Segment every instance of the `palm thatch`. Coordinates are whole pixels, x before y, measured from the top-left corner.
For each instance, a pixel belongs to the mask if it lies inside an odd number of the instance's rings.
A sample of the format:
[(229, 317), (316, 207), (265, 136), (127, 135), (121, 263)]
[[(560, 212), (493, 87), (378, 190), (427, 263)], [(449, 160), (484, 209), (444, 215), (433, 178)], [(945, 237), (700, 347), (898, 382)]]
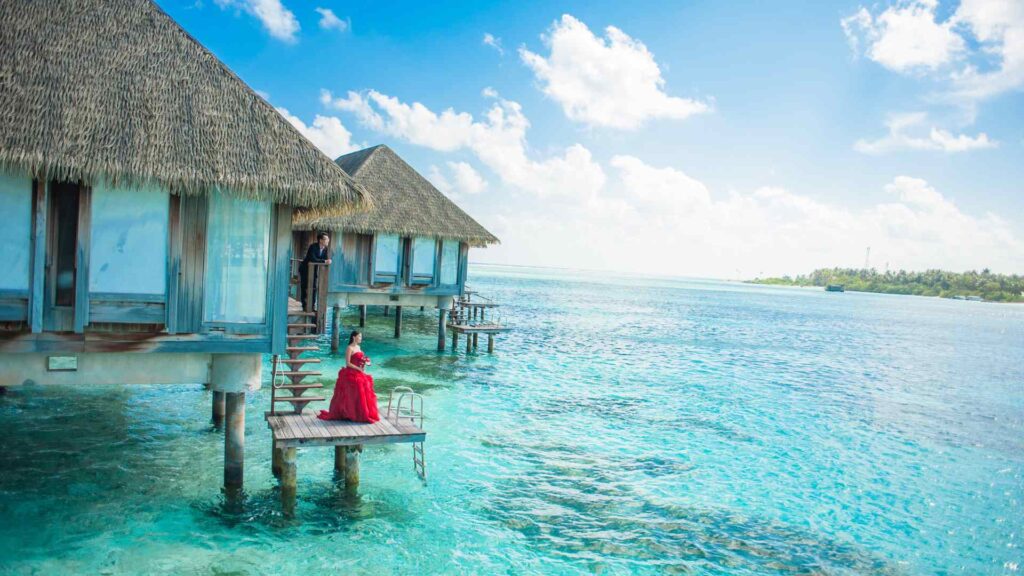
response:
[(403, 235), (458, 239), (474, 246), (484, 246), (500, 241), (456, 205), (387, 146), (379, 145), (339, 157), (335, 162), (373, 195), (374, 207), (368, 211), (337, 217), (322, 217), (300, 210), (293, 219), (293, 228), (297, 230), (342, 230), (363, 233), (390, 233)]
[(341, 213), (368, 206), (368, 195), (248, 86), (150, 0), (4, 0), (0, 6), (0, 158), (0, 168), (39, 177), (90, 183), (100, 179), (131, 185), (159, 184), (180, 195), (224, 191), (239, 197), (271, 201)]

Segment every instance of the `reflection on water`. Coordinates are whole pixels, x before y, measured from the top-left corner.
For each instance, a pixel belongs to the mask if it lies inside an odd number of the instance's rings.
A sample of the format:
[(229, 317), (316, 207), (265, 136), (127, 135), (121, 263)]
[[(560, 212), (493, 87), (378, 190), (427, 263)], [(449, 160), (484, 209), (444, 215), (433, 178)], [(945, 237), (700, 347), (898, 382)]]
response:
[[(365, 342), (382, 402), (393, 386), (409, 386), (426, 396), (428, 486), (414, 476), (409, 445), (366, 447), (359, 494), (347, 493), (333, 476), (331, 449), (300, 448), (298, 499), (294, 517), (283, 516), (270, 466), (269, 434), (261, 416), (270, 401), (265, 390), (247, 396), (246, 488), (239, 503), (221, 495), (223, 439), (209, 424), (210, 394), (197, 386), (36, 387), (13, 389), (0, 400), (0, 547), (9, 551), (0, 562), (0, 573), (199, 574), (559, 573), (806, 574), (1007, 574), (1023, 566), (1024, 438), (1024, 308), (916, 298), (816, 292), (697, 281), (649, 280), (477, 267), (472, 284), (505, 303), (517, 329), (497, 339), (497, 355), (436, 352), (436, 311), (406, 310), (403, 339), (391, 339), (392, 319), (371, 308)], [(343, 359), (324, 353), (323, 378), (328, 394)], [(346, 328), (356, 321), (355, 310), (344, 318)]]

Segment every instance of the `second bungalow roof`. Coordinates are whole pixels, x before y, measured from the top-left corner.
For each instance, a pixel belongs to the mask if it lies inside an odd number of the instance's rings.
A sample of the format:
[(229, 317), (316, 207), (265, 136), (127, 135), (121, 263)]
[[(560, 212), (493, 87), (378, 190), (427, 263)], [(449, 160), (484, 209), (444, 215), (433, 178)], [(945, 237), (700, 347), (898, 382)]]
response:
[(293, 228), (297, 230), (342, 230), (363, 233), (390, 233), (408, 236), (420, 236), (457, 239), (475, 246), (484, 246), (500, 241), (449, 199), (387, 146), (379, 145), (340, 156), (335, 162), (369, 192), (373, 199), (373, 208), (364, 212), (335, 217), (318, 217), (300, 212), (294, 216)]

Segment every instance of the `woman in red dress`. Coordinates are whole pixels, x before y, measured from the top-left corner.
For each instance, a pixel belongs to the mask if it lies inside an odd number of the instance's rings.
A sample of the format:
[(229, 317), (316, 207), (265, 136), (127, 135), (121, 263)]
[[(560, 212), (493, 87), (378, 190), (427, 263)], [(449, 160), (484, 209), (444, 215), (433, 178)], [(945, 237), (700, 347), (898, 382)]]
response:
[(370, 360), (361, 350), (362, 334), (357, 331), (352, 331), (346, 353), (346, 366), (339, 371), (333, 396), (328, 410), (319, 412), (318, 418), (326, 420), (347, 420), (370, 423), (379, 421), (379, 414), (372, 376), (365, 372), (365, 367), (370, 364)]

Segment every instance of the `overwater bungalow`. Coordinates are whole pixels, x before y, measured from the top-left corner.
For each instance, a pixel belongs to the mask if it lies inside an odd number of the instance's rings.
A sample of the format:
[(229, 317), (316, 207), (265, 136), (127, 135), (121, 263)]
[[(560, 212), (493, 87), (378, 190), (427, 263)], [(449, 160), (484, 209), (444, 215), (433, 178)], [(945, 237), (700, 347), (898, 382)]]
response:
[(440, 347), (445, 342), (446, 314), (454, 299), (465, 294), (468, 253), (471, 247), (483, 247), (500, 241), (454, 203), (387, 146), (379, 145), (338, 157), (335, 162), (374, 198), (374, 206), (370, 210), (338, 216), (323, 216), (298, 210), (293, 223), (293, 252), (302, 254), (321, 231), (332, 235), (332, 260), (316, 289), (326, 291), (326, 298), (309, 298), (320, 302), (319, 313), (324, 314), (328, 306), (359, 306), (361, 326), (365, 320), (366, 306), (394, 307), (396, 338), (401, 334), (402, 309), (412, 307), (436, 307), (439, 311), (438, 329)]
[(369, 197), (339, 166), (322, 154), (268, 104), (150, 0), (39, 0), (3, 2), (0, 12), (0, 256), (0, 387), (28, 384), (209, 383), (225, 413), (225, 486), (236, 489), (242, 485), (245, 392), (261, 384), (261, 354), (283, 352), (287, 344), (288, 289), (293, 207), (321, 215), (367, 206)]

